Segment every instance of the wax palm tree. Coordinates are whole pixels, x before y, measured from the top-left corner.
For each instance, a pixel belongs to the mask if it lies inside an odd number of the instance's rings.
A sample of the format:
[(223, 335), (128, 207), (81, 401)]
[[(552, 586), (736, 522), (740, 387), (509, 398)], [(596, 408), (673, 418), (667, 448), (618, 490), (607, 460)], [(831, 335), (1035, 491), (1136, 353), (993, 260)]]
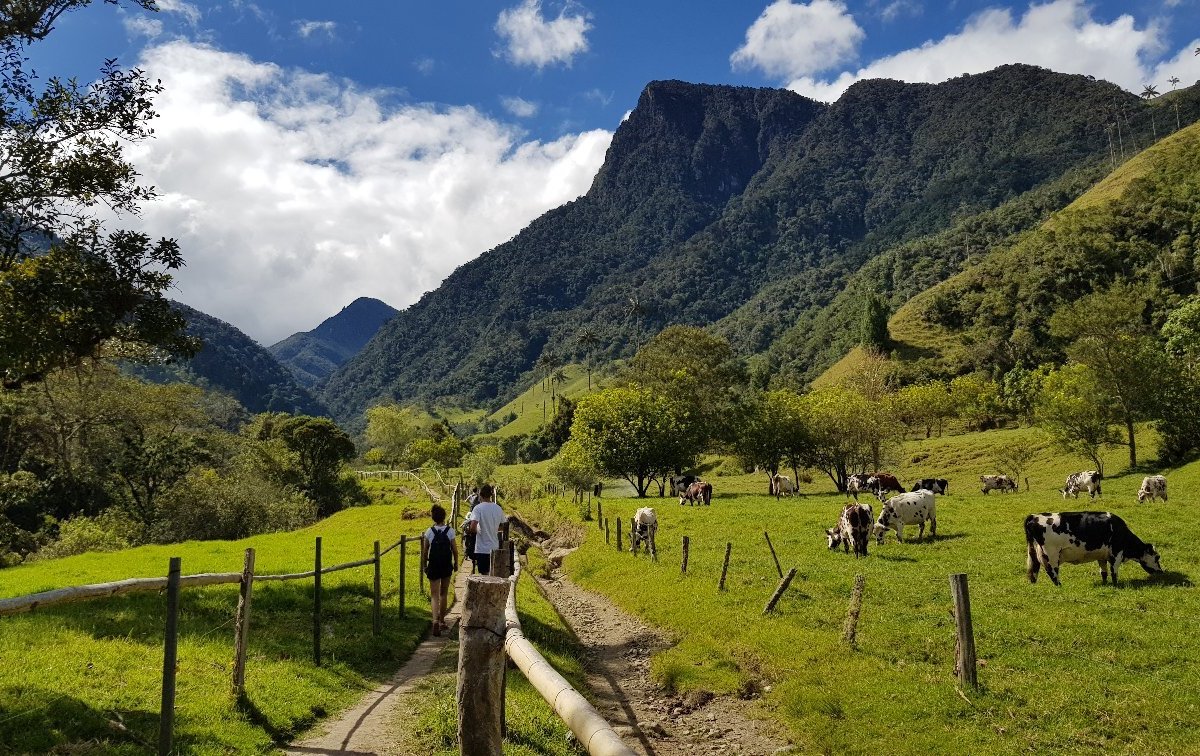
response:
[(592, 391), (592, 376), (593, 360), (595, 347), (599, 345), (600, 340), (597, 334), (591, 329), (585, 327), (579, 333), (577, 337), (577, 342), (585, 350), (585, 358), (588, 374), (588, 391)]
[[(1173, 96), (1172, 101), (1172, 105), (1175, 111), (1177, 124), (1177, 132), (1181, 127), (1181, 123), (1178, 98)], [(1179, 77), (1173, 76), (1168, 79), (1173, 92), (1180, 81)]]
[(1181, 81), (1177, 76), (1173, 76), (1168, 79), (1172, 89), (1173, 91)]
[(633, 318), (635, 350), (640, 348), (640, 320), (647, 314), (648, 310), (636, 293), (629, 296), (625, 309), (625, 316)]
[[(1145, 84), (1140, 96), (1148, 101), (1159, 96), (1156, 86), (1151, 84)], [(1152, 132), (1155, 140), (1157, 139), (1155, 114), (1152, 108), (1151, 110), (1152, 124)]]

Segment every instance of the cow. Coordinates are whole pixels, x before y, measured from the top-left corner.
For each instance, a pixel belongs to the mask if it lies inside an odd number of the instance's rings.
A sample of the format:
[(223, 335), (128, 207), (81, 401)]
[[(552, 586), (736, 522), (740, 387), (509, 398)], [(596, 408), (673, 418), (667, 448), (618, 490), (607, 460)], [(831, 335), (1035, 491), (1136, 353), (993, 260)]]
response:
[(1059, 489), (1065, 500), (1068, 496), (1077, 499), (1080, 490), (1086, 490), (1092, 500), (1101, 495), (1101, 485), (1102, 475), (1098, 471), (1092, 470), (1074, 473), (1068, 476), (1063, 489)]
[(782, 496), (789, 496), (793, 494), (795, 490), (791, 480), (787, 475), (777, 474), (772, 477), (772, 489), (776, 497)]
[(698, 480), (689, 486), (680, 495), (680, 505), (684, 505), (685, 501), (698, 505), (702, 503), (708, 506), (711, 502), (712, 492), (712, 487), (710, 483)]
[(881, 502), (884, 498), (883, 493), (888, 492), (904, 493), (905, 490), (896, 477), (889, 473), (883, 473), (877, 472), (867, 479), (867, 488), (873, 491)]
[(873, 514), (870, 504), (846, 503), (835, 527), (826, 530), (828, 548), (834, 550), (839, 545), (843, 546), (845, 553), (849, 553), (852, 545), (855, 558), (868, 556), (868, 545), (870, 530), (872, 526)]
[(1167, 500), (1167, 482), (1164, 476), (1160, 475), (1144, 477), (1140, 488), (1137, 494), (1138, 503), (1143, 503), (1148, 499), (1152, 501), (1156, 498), (1160, 497), (1165, 503)]
[(903, 542), (903, 528), (909, 524), (919, 524), (918, 538), (923, 538), (926, 520), (930, 522), (930, 536), (936, 536), (936, 506), (934, 493), (923, 491), (902, 493), (887, 500), (882, 507), (880, 516), (874, 525), (873, 530), (879, 544), (883, 543), (885, 534), (888, 529), (895, 530), (898, 542)]
[(691, 485), (699, 480), (698, 476), (690, 475), (677, 475), (669, 477), (671, 495), (675, 496), (679, 495)]
[(846, 493), (852, 495), (857, 502), (859, 492), (869, 490), (867, 483), (871, 476), (866, 474), (852, 474), (847, 477), (846, 486)]
[(981, 493), (986, 494), (992, 490), (998, 490), (1002, 492), (1015, 492), (1019, 489), (1016, 483), (1006, 475), (981, 475), (979, 478), (982, 484)]
[(636, 555), (639, 544), (644, 544), (647, 552), (656, 560), (657, 556), (656, 545), (657, 518), (654, 508), (644, 507), (637, 510), (630, 524), (630, 537), (631, 553)]
[(918, 481), (910, 491), (914, 492), (922, 490), (926, 490), (936, 494), (940, 494), (944, 495), (948, 493), (948, 480), (944, 479), (932, 479), (926, 478)]
[(1084, 511), (1076, 512), (1029, 514), (1024, 522), (1028, 550), (1027, 561), (1027, 575), (1030, 582), (1035, 584), (1039, 568), (1043, 567), (1054, 584), (1060, 587), (1059, 568), (1062, 563), (1078, 564), (1092, 562), (1099, 563), (1103, 583), (1107, 582), (1110, 568), (1113, 586), (1117, 585), (1119, 565), (1126, 560), (1136, 560), (1149, 574), (1162, 573), (1159, 554), (1152, 545), (1145, 543), (1135, 536), (1120, 517), (1109, 512)]

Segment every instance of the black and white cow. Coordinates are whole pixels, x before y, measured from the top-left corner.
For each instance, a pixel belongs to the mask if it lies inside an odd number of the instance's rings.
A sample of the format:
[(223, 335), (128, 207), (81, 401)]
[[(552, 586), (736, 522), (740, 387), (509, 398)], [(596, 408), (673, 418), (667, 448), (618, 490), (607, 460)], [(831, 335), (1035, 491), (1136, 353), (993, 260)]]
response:
[(691, 485), (700, 479), (697, 476), (688, 474), (673, 475), (669, 479), (671, 496), (676, 496), (681, 494)]
[(840, 544), (847, 554), (853, 545), (855, 558), (868, 556), (868, 545), (870, 530), (872, 526), (873, 514), (872, 509), (869, 504), (854, 503), (847, 503), (843, 509), (836, 526), (826, 530), (828, 548), (834, 551)]
[(630, 531), (631, 553), (636, 555), (639, 544), (644, 545), (648, 553), (655, 559), (657, 558), (656, 545), (657, 518), (654, 508), (643, 507), (637, 510), (631, 522)]
[(1006, 475), (980, 475), (980, 481), (982, 485), (981, 492), (985, 494), (992, 490), (998, 490), (1002, 492), (1016, 492), (1018, 489), (1017, 483)]
[(931, 537), (936, 535), (936, 505), (934, 493), (922, 490), (917, 492), (902, 493), (887, 500), (882, 507), (881, 513), (873, 528), (879, 544), (883, 543), (885, 534), (888, 529), (895, 530), (898, 542), (903, 542), (903, 528), (909, 524), (919, 524), (918, 539), (923, 537), (926, 521), (930, 522)]
[(882, 502), (884, 498), (884, 493), (896, 492), (904, 494), (905, 490), (895, 475), (888, 473), (878, 472), (869, 477), (867, 483), (867, 487), (874, 492), (877, 498)]
[(702, 503), (706, 505), (711, 504), (712, 492), (712, 487), (710, 483), (698, 480), (680, 492), (680, 505), (684, 505), (685, 501), (698, 505)]
[(1068, 496), (1077, 499), (1080, 490), (1086, 490), (1092, 500), (1101, 495), (1101, 485), (1102, 475), (1096, 470), (1073, 473), (1067, 477), (1064, 488), (1060, 490), (1065, 500)]
[(936, 494), (940, 494), (944, 495), (948, 493), (948, 480), (944, 479), (930, 479), (926, 478), (918, 481), (910, 491), (914, 492), (922, 490), (926, 490)]
[(1059, 570), (1062, 563), (1080, 564), (1090, 562), (1099, 562), (1103, 582), (1107, 582), (1110, 568), (1113, 584), (1117, 585), (1119, 565), (1126, 560), (1136, 560), (1150, 574), (1162, 572), (1159, 555), (1152, 545), (1145, 543), (1132, 533), (1120, 517), (1109, 512), (1070, 512), (1031, 514), (1025, 520), (1024, 525), (1028, 548), (1027, 573), (1030, 583), (1035, 583), (1040, 566), (1044, 568), (1054, 584), (1060, 587)]
[(868, 482), (872, 476), (867, 474), (852, 474), (847, 477), (846, 488), (846, 493), (852, 495), (857, 502), (858, 497), (858, 493), (870, 490), (868, 486)]
[(1161, 475), (1145, 476), (1137, 495), (1138, 503), (1143, 503), (1147, 500), (1153, 500), (1160, 497), (1165, 503), (1167, 500), (1167, 482), (1165, 477)]

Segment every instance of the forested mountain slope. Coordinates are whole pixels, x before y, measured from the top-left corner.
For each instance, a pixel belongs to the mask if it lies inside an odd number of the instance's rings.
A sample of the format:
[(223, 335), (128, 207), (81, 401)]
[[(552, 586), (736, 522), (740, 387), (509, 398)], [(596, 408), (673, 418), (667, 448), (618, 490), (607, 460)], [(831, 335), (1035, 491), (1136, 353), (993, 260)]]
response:
[(129, 365), (130, 371), (148, 380), (161, 383), (180, 381), (222, 391), (231, 395), (252, 413), (269, 412), (286, 412), (295, 414), (328, 415), (328, 410), (304, 388), (298, 384), (289, 372), (263, 347), (232, 325), (176, 301), (172, 306), (183, 314), (187, 321), (187, 334), (201, 339), (203, 347), (193, 358), (187, 361), (155, 365)]
[(325, 381), (333, 372), (360, 351), (386, 321), (391, 319), (398, 311), (380, 300), (364, 297), (360, 297), (311, 331), (297, 333), (269, 347), (268, 351), (287, 368), (301, 385), (310, 389)]
[[(991, 221), (1016, 231), (1073, 197), (1089, 180), (1088, 166), (1122, 157), (1110, 151), (1109, 125), (1119, 120), (1125, 145), (1150, 143), (1149, 104), (1106, 82), (1016, 64), (934, 85), (875, 80), (857, 83), (832, 105), (817, 104), (788, 91), (652, 82), (616, 136), (588, 194), (539, 218), (514, 238), (454, 272), (441, 287), (387, 323), (361, 353), (332, 376), (322, 395), (340, 418), (353, 418), (373, 399), (454, 396), (477, 402), (509, 394), (543, 352), (578, 361), (592, 348), (601, 359), (627, 355), (650, 334), (673, 322), (706, 325), (728, 318), (720, 327), (743, 354), (765, 353), (805, 316), (826, 307), (858, 269), (884, 252), (942, 231), (1078, 169), (1084, 172), (1031, 203), (1030, 220)], [(801, 377), (831, 354), (811, 348), (773, 363)], [(964, 254), (945, 244), (944, 251), (924, 280), (932, 283), (954, 273)], [(1184, 124), (1196, 118), (1195, 96), (1178, 99)], [(585, 328), (597, 337), (591, 348), (581, 336)]]

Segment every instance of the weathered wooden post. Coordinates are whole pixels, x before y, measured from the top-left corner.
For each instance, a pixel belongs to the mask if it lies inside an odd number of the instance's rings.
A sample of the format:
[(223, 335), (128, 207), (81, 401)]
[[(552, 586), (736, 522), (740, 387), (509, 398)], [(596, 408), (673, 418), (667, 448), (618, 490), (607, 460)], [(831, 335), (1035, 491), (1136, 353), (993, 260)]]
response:
[(592, 495), (591, 491), (587, 491), (587, 518), (589, 521), (592, 517)]
[(616, 549), (619, 551), (623, 551), (622, 540), (622, 522), (619, 516), (616, 520)]
[(255, 550), (248, 547), (245, 551), (243, 572), (239, 590), (239, 598), (235, 618), (235, 655), (233, 669), (232, 691), (235, 698), (239, 698), (244, 695), (245, 689), (244, 682), (250, 620), (250, 614), (255, 558)]
[(789, 571), (786, 576), (782, 578), (776, 590), (766, 605), (763, 611), (764, 615), (769, 614), (775, 607), (794, 578), (797, 573), (797, 568), (793, 567)]
[(604, 529), (605, 533), (606, 545), (610, 543), (610, 531), (609, 522), (606, 518), (604, 521)]
[(764, 536), (775, 564), (779, 577), (782, 578), (783, 574), (779, 560), (774, 549), (768, 533), (764, 530)]
[(719, 590), (724, 591), (725, 589), (726, 577), (729, 564), (732, 546), (731, 542), (727, 542), (719, 586)]
[(399, 547), (399, 574), (398, 589), (399, 617), (404, 619), (406, 608), (406, 598), (405, 594), (406, 580), (406, 563), (407, 535), (402, 535)]
[(598, 499), (596, 503), (597, 518), (598, 526), (603, 530), (605, 526), (605, 521), (603, 515), (602, 502)]
[(314, 600), (313, 623), (313, 656), (315, 666), (321, 666), (321, 597), (322, 543), (321, 537), (316, 537), (315, 542), (314, 573)]
[(853, 648), (857, 648), (856, 632), (860, 615), (865, 585), (865, 576), (860, 574), (855, 577), (854, 587), (844, 627), (843, 640)]
[(169, 561), (165, 634), (160, 715), (160, 732), (158, 753), (162, 756), (167, 756), (173, 752), (173, 732), (176, 683), (179, 600), (179, 588), (181, 565), (181, 557), (171, 557)]
[(681, 574), (686, 574), (688, 565), (690, 541), (689, 537), (685, 535), (682, 540), (682, 557)]
[(956, 661), (958, 678), (962, 684), (973, 688), (977, 686), (976, 652), (967, 579), (967, 574), (957, 573), (950, 576), (951, 591), (954, 603), (954, 612), (956, 627)]
[(381, 578), (381, 570), (380, 541), (376, 540), (374, 543), (374, 576), (373, 589), (374, 593), (373, 614), (373, 635), (377, 636), (381, 634), (382, 626)]
[(508, 594), (509, 581), (500, 577), (472, 576), (467, 579), (467, 586), (460, 626), (460, 644), (456, 698), (458, 711), (458, 735), (461, 756), (500, 756), (502, 742), (502, 720), (501, 707), (506, 656), (504, 650), (505, 624), (504, 610)]
[(498, 549), (491, 552), (491, 575), (494, 577), (507, 578), (512, 575), (512, 566), (510, 560), (510, 551), (506, 544), (502, 543)]

